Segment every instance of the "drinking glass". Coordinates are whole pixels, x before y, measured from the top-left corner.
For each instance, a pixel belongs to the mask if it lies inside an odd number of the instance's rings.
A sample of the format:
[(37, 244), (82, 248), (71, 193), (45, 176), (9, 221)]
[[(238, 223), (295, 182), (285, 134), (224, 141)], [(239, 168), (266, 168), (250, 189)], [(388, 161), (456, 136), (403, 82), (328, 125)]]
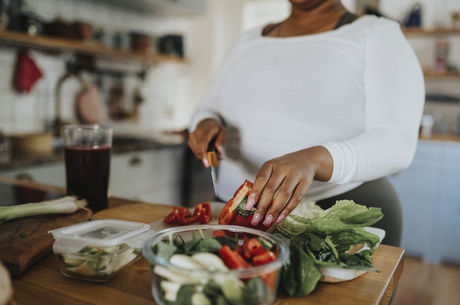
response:
[(98, 125), (68, 125), (63, 127), (63, 132), (65, 144), (65, 156), (66, 172), (67, 194), (88, 200), (88, 207), (94, 212), (107, 208), (108, 202), (108, 191), (110, 167), (110, 158), (112, 142), (112, 128)]

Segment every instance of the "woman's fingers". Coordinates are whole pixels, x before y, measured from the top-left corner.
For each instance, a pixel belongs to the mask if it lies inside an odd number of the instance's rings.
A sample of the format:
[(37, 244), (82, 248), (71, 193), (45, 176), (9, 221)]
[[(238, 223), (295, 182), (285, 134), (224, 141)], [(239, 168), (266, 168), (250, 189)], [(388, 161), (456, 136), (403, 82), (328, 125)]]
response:
[(209, 163), (206, 156), (206, 152), (209, 144), (214, 137), (219, 138), (219, 144), (218, 148), (219, 152), (223, 151), (223, 143), (225, 139), (226, 133), (223, 127), (216, 121), (211, 119), (207, 119), (200, 122), (194, 132), (190, 133), (188, 140), (188, 144), (192, 151), (198, 159), (202, 160), (205, 167), (209, 167)]
[[(252, 222), (253, 225), (257, 225), (263, 218), (271, 204), (274, 196), (276, 192), (279, 188), (286, 176), (283, 172), (273, 171), (271, 177), (263, 188), (261, 195), (260, 193), (260, 198), (257, 205), (257, 209), (254, 214)], [(267, 223), (271, 223), (273, 220), (273, 215), (266, 215), (264, 222)]]
[(273, 166), (271, 162), (267, 162), (262, 165), (262, 166), (254, 182), (250, 192), (246, 206), (246, 210), (251, 210), (255, 204), (259, 201), (260, 196), (266, 184), (270, 178), (273, 170)]
[(290, 198), (291, 198), (296, 187), (300, 182), (299, 176), (294, 174), (288, 174), (280, 186), (271, 206), (270, 205), (266, 214), (265, 219), (263, 223), (267, 227), (271, 225), (273, 221), (277, 218), (280, 212), (285, 206)]
[(215, 144), (216, 148), (219, 153), (219, 156), (220, 158), (223, 153), (223, 147), (226, 137), (226, 133), (224, 129), (222, 128), (221, 128), (216, 138)]
[(294, 210), (305, 195), (310, 187), (311, 183), (311, 181), (302, 180), (299, 184), (298, 183), (288, 202), (284, 207), (277, 217), (275, 223), (279, 223)]

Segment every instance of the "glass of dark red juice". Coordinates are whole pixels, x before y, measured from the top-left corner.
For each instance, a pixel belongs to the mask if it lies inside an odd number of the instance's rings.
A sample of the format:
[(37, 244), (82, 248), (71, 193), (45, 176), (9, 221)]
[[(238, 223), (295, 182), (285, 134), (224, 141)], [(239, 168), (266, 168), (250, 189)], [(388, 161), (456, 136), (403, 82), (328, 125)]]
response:
[(63, 131), (65, 143), (65, 154), (66, 172), (67, 194), (88, 200), (88, 206), (94, 212), (107, 208), (108, 204), (108, 192), (110, 165), (110, 160), (112, 141), (112, 128), (98, 125), (70, 125), (64, 126)]

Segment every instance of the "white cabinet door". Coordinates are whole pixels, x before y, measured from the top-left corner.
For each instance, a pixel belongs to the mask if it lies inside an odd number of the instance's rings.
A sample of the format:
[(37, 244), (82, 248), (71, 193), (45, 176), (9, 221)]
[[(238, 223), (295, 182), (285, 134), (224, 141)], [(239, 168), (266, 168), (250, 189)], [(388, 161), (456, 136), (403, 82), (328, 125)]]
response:
[(30, 177), (34, 181), (38, 183), (46, 184), (51, 185), (62, 187), (66, 187), (65, 165), (61, 162), (59, 163), (49, 163), (42, 165), (21, 168), (12, 170), (2, 171), (0, 175), (13, 178), (17, 178), (24, 175)]
[(456, 143), (430, 142), (420, 142), (413, 161), (408, 169), (389, 178), (400, 198), (403, 212), (403, 223), (402, 246), (410, 254), (420, 256), (426, 261), (433, 263), (440, 263), (443, 259), (450, 260), (460, 257), (460, 145)]
[(180, 187), (182, 179), (183, 163), (183, 147), (173, 147), (154, 150), (114, 155), (112, 159), (110, 181), (110, 194), (113, 196), (156, 203), (173, 204), (181, 204), (180, 199)]

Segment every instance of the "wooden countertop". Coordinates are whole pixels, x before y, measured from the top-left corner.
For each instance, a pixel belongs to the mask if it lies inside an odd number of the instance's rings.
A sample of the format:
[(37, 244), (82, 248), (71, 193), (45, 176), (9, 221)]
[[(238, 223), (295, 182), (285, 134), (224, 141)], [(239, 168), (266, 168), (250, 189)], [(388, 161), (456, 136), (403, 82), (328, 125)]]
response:
[[(12, 304), (58, 305), (65, 304), (103, 305), (132, 304), (155, 304), (150, 290), (150, 270), (148, 262), (143, 258), (110, 281), (105, 283), (94, 283), (65, 277), (58, 271), (58, 258), (51, 253), (32, 267), (22, 276), (13, 280), (14, 295)], [(381, 245), (373, 256), (375, 266), (380, 272), (370, 272), (354, 280), (337, 284), (319, 283), (316, 289), (310, 296), (299, 298), (288, 298), (280, 295), (274, 304), (281, 305), (313, 304), (317, 305), (330, 304), (364, 304), (381, 305), (388, 304), (403, 270), (404, 250), (396, 247)], [(141, 203), (111, 197), (108, 209), (95, 214), (93, 219), (99, 219), (110, 218), (137, 221), (148, 223), (161, 219), (170, 212), (171, 207), (165, 205)]]

